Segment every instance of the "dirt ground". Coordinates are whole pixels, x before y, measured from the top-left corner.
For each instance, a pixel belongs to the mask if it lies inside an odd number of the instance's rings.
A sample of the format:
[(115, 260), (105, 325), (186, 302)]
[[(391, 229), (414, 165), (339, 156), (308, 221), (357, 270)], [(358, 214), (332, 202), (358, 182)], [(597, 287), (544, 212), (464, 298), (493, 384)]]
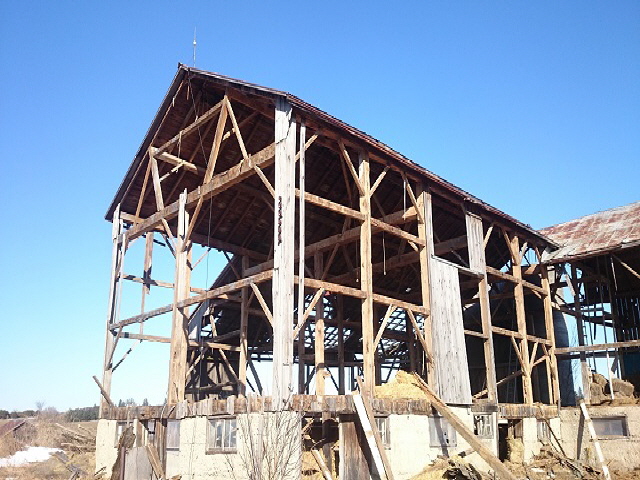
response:
[[(37, 446), (59, 448), (64, 451), (66, 458), (62, 457), (66, 463), (54, 456), (45, 461), (13, 467), (0, 467), (0, 480), (10, 479), (21, 480), (68, 480), (72, 473), (67, 466), (71, 464), (89, 475), (85, 478), (92, 478), (95, 471), (95, 453), (89, 444), (95, 445), (95, 436), (97, 428), (97, 422), (86, 422), (70, 423), (58, 422), (54, 419), (34, 419), (29, 421), (30, 425), (29, 434), (25, 436), (8, 434), (0, 438), (0, 458), (6, 458), (23, 449), (27, 446)], [(85, 437), (89, 440), (93, 437), (93, 441), (79, 442), (80, 436)], [(74, 433), (78, 435), (74, 438)]]

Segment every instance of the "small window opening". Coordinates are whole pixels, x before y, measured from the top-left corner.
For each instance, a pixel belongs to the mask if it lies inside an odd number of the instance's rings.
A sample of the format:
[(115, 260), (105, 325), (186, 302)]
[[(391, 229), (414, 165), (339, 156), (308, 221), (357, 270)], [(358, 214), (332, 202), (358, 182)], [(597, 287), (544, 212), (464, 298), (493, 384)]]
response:
[(432, 447), (457, 447), (457, 435), (455, 430), (444, 418), (437, 416), (433, 417), (429, 417), (429, 423), (430, 445)]
[(625, 416), (613, 416), (609, 417), (601, 417), (592, 419), (595, 431), (598, 437), (627, 436), (629, 436), (628, 430), (627, 417)]
[(237, 422), (235, 418), (212, 418), (208, 420), (207, 445), (207, 453), (235, 453), (237, 449)]
[(178, 451), (180, 443), (180, 421), (176, 420), (168, 419), (166, 427), (166, 451)]
[(477, 437), (481, 438), (490, 439), (494, 437), (494, 431), (492, 419), (492, 414), (474, 414), (474, 433)]
[(380, 434), (381, 440), (384, 448), (389, 449), (391, 448), (389, 422), (389, 418), (385, 416), (386, 417), (375, 417), (376, 426)]

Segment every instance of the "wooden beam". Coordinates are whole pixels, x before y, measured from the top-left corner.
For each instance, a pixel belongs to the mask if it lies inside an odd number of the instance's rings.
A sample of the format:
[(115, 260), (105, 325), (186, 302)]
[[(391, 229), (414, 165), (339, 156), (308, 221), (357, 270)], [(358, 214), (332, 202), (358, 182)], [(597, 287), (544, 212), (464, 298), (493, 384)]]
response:
[(604, 351), (608, 349), (631, 348), (640, 348), (640, 340), (630, 340), (630, 341), (606, 343), (590, 345), (585, 345), (570, 347), (560, 347), (555, 349), (555, 354), (559, 356), (571, 353), (587, 352)]
[[(369, 397), (365, 395), (353, 394), (354, 403), (359, 420), (366, 439), (378, 474), (381, 480), (393, 480), (393, 475), (389, 460), (388, 460), (382, 440), (376, 424), (373, 409), (369, 401)], [(358, 385), (361, 392), (363, 392), (365, 386), (359, 377), (357, 377)]]
[(383, 335), (390, 318), (397, 308), (393, 305), (389, 305), (386, 311), (373, 343), (373, 347), (374, 351), (377, 350), (377, 347)]
[[(431, 287), (429, 273), (431, 260), (433, 256), (437, 251), (434, 245), (432, 203), (431, 193), (419, 183), (419, 187), (416, 210), (421, 210), (423, 222), (418, 221), (418, 236), (425, 242), (424, 247), (419, 252), (422, 305), (426, 308), (430, 309), (431, 305)], [(427, 355), (431, 350), (433, 346), (431, 315), (424, 317), (424, 323), (422, 333), (424, 341), (428, 348)], [(435, 380), (434, 372), (435, 362), (429, 362), (423, 369), (425, 377), (430, 384), (434, 384)], [(410, 354), (415, 355), (415, 347), (412, 341), (410, 348)], [(415, 330), (415, 327), (411, 321), (416, 336), (420, 332)], [(417, 359), (413, 359), (414, 363)]]
[(481, 218), (465, 210), (465, 218), (470, 265), (472, 269), (479, 271), (483, 276), (478, 285), (478, 293), (480, 304), (480, 310), (482, 327), (484, 356), (485, 362), (486, 381), (489, 401), (498, 403), (497, 391), (495, 361), (493, 340), (491, 329), (491, 314), (489, 294), (489, 286), (486, 271), (486, 262), (483, 223)]
[[(369, 159), (366, 152), (359, 152), (359, 169), (357, 181), (360, 194), (360, 211), (365, 217), (360, 229), (360, 280), (361, 288), (364, 294), (361, 304), (362, 336), (363, 364), (364, 383), (363, 394), (368, 397), (373, 397), (375, 382), (375, 353), (373, 346), (374, 327), (373, 322), (374, 313), (373, 298), (373, 275), (371, 257), (372, 225), (371, 218), (370, 175)], [(349, 166), (353, 168), (343, 144), (341, 144), (341, 149)]]
[(294, 257), (295, 249), (295, 169), (296, 145), (296, 123), (292, 116), (292, 108), (286, 98), (278, 96), (276, 100), (275, 115), (275, 185), (274, 224), (274, 271), (272, 285), (273, 317), (273, 371), (272, 388), (273, 408), (278, 411), (286, 407), (292, 394), (293, 330)]
[(176, 143), (195, 131), (201, 125), (207, 122), (214, 117), (224, 104), (224, 99), (223, 99), (207, 111), (202, 116), (196, 117), (195, 121), (185, 128), (159, 148), (157, 150), (157, 155), (167, 151)]
[[(248, 351), (248, 343), (247, 338), (249, 314), (249, 294), (247, 286), (241, 289), (240, 333), (240, 347), (238, 373), (238, 394), (242, 396), (246, 395), (247, 377), (247, 361), (249, 356)], [(249, 265), (249, 261), (248, 257), (244, 256), (242, 258), (242, 275), (245, 276), (245, 272)]]
[[(105, 343), (104, 360), (102, 372), (102, 384), (108, 397), (111, 387), (112, 370), (110, 358), (112, 358), (115, 347), (114, 335), (111, 331), (117, 321), (117, 315), (121, 285), (120, 276), (122, 265), (121, 257), (124, 255), (124, 246), (122, 242), (122, 237), (123, 223), (120, 217), (120, 205), (118, 205), (115, 210), (113, 218), (112, 231), (112, 261), (110, 275), (108, 308), (105, 332)], [(103, 418), (105, 408), (109, 406), (103, 394), (100, 404), (100, 418)]]
[[(324, 289), (320, 289), (321, 295), (316, 303), (315, 312), (316, 312), (315, 319), (314, 345), (315, 367), (316, 371), (315, 378), (316, 379), (315, 390), (316, 395), (325, 395), (325, 387), (327, 370), (325, 368), (325, 337), (324, 308), (323, 293)], [(323, 262), (324, 260), (322, 252), (318, 252), (314, 257), (314, 276), (319, 277), (322, 275), (324, 268)]]
[(519, 332), (521, 336), (520, 343), (520, 359), (524, 373), (522, 378), (523, 388), (524, 403), (531, 405), (533, 404), (533, 390), (531, 378), (531, 369), (529, 362), (527, 333), (526, 314), (523, 288), (521, 258), (519, 246), (519, 238), (515, 235), (510, 235), (505, 232), (505, 236), (508, 240), (508, 245), (511, 255), (513, 276), (516, 282), (514, 286), (514, 294), (516, 317)]
[(171, 345), (169, 369), (169, 382), (167, 398), (167, 404), (175, 404), (185, 399), (185, 390), (187, 366), (187, 354), (189, 307), (178, 307), (178, 302), (189, 298), (191, 273), (188, 264), (191, 254), (191, 248), (186, 236), (186, 231), (189, 221), (186, 205), (187, 194), (186, 189), (180, 196), (180, 203), (178, 217), (177, 244), (176, 245), (174, 303), (172, 310), (172, 322)]
[(426, 383), (418, 376), (414, 374), (414, 376), (418, 381), (418, 385), (422, 391), (426, 393), (433, 406), (464, 439), (496, 473), (501, 480), (518, 480), (496, 456), (489, 450), (457, 416), (445, 403), (441, 401)]
[[(218, 350), (238, 352), (240, 351), (240, 347), (219, 342), (204, 340), (197, 341), (195, 340), (190, 340), (185, 344), (189, 347), (193, 348), (204, 347)], [(159, 336), (143, 334), (137, 334), (126, 332), (124, 332), (121, 338), (159, 343), (171, 343), (172, 338), (168, 337)]]
[(272, 314), (262, 294), (259, 289), (255, 283), (251, 283), (250, 285), (267, 319), (272, 327), (274, 323)]

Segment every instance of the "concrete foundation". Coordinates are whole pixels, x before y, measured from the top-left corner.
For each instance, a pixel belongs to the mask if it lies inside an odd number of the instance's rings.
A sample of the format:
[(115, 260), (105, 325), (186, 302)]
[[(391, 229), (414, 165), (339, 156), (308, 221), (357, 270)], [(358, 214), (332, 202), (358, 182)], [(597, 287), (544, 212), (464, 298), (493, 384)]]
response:
[[(640, 466), (640, 406), (621, 406), (617, 407), (601, 406), (589, 406), (589, 412), (591, 417), (595, 419), (599, 418), (624, 417), (627, 428), (627, 435), (619, 436), (600, 436), (599, 439), (605, 459), (611, 470), (631, 470)], [(587, 427), (582, 420), (582, 416), (579, 408), (564, 408), (560, 410), (561, 431), (563, 446), (568, 456), (596, 466), (595, 454)]]

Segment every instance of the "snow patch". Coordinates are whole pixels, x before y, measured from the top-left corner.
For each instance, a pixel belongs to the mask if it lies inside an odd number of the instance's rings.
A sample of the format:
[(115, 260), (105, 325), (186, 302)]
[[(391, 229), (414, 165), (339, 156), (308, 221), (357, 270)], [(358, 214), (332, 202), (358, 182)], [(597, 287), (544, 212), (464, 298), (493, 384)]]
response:
[(30, 463), (42, 462), (48, 460), (53, 452), (62, 451), (56, 448), (42, 447), (27, 447), (26, 450), (16, 452), (14, 455), (6, 458), (0, 458), (0, 467), (8, 467), (21, 466)]

